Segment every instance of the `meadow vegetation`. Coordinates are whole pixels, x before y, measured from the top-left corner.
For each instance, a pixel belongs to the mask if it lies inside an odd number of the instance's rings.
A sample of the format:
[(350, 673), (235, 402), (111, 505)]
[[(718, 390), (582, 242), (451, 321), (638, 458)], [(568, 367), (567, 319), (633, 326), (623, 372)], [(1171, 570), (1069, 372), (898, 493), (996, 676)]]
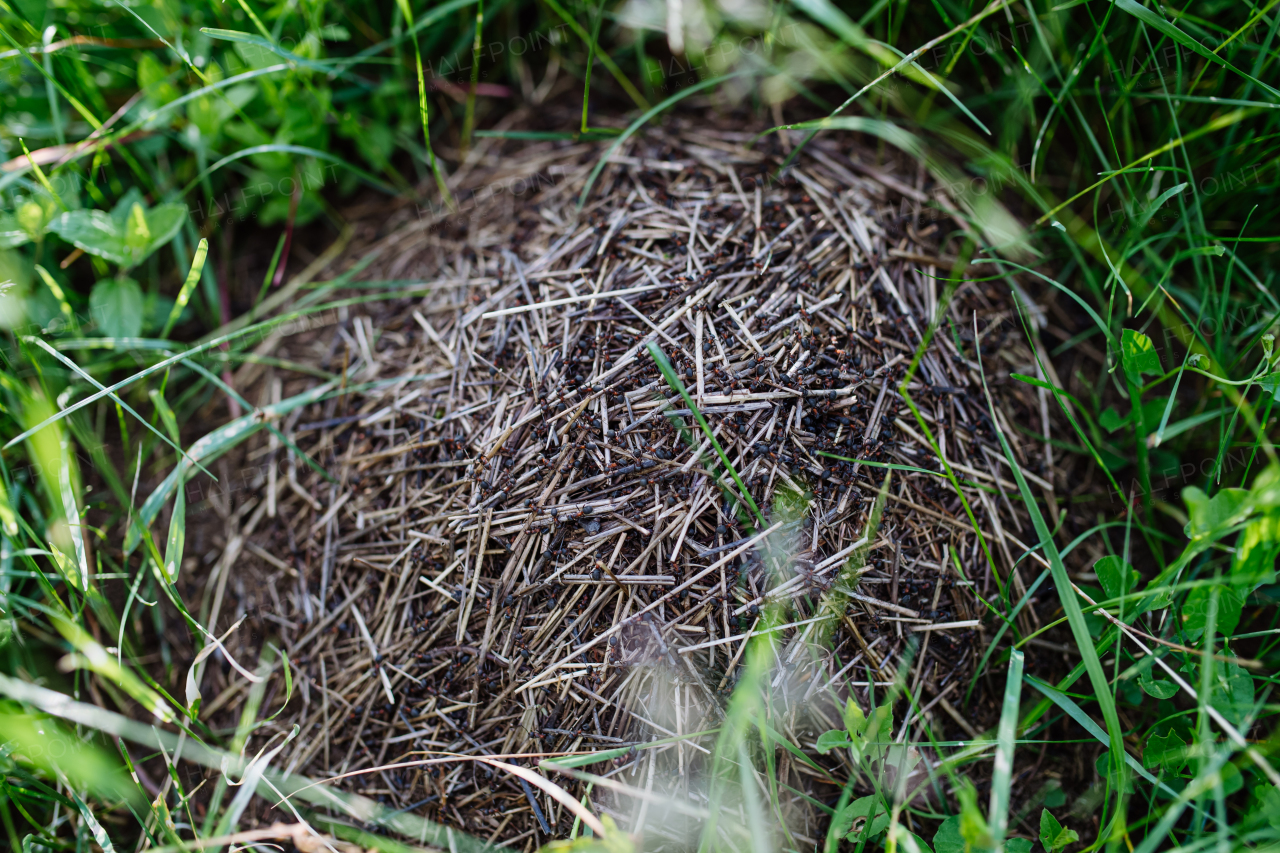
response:
[[(288, 781), (243, 746), (257, 724), (277, 713), (252, 689), (234, 731), (210, 730), (163, 635), (177, 630), (205, 657), (217, 642), (179, 586), (186, 532), (180, 488), (168, 530), (150, 525), (162, 508), (141, 505), (135, 480), (168, 473), (200, 443), (199, 469), (246, 438), (196, 416), (248, 406), (225, 381), (268, 331), (300, 314), (274, 312), (273, 295), (300, 266), (299, 233), (343, 233), (346, 200), (402, 196), (436, 211), (459, 204), (449, 180), (483, 138), (611, 142), (631, 122), (654, 123), (689, 105), (751, 122), (750, 130), (803, 121), (810, 134), (867, 133), (868, 144), (912, 153), (964, 203), (971, 223), (949, 291), (977, 271), (1055, 307), (1047, 313), (1027, 300), (1013, 324), (1036, 343), (1037, 369), (1013, 378), (1048, 391), (1061, 430), (1049, 441), (1081, 483), (1060, 514), (1023, 476), (1008, 443), (1044, 435), (998, 436), (1039, 542), (1021, 558), (1051, 589), (1079, 665), (1052, 684), (1025, 667), (1015, 599), (991, 598), (988, 676), (1004, 689), (998, 726), (971, 743), (938, 742), (929, 784), (946, 794), (924, 808), (893, 784), (908, 757), (889, 735), (911, 702), (902, 681), (809, 746), (775, 743), (762, 714), (771, 638), (753, 640), (718, 738), (711, 777), (734, 796), (763, 797), (742, 768), (774, 769), (773, 752), (848, 750), (855, 771), (832, 814), (824, 849), (971, 850), (1258, 850), (1280, 848), (1280, 780), (1275, 701), (1280, 490), (1273, 407), (1280, 394), (1275, 253), (1280, 208), (1267, 200), (1280, 184), (1280, 17), (1279, 0), (1193, 0), (1174, 6), (1131, 0), (666, 1), (452, 0), (437, 4), (262, 0), (0, 1), (0, 323), (4, 324), (0, 464), (0, 835), (13, 850), (207, 850), (277, 841), (322, 850), (308, 833), (246, 824), (251, 797)], [(1095, 783), (1072, 800), (1041, 778), (1012, 782), (1015, 752), (1042, 749), (1097, 754)], [(413, 843), (414, 827), (353, 796), (366, 825), (315, 824), (362, 846), (394, 851)], [(212, 792), (190, 790), (175, 769), (153, 797), (128, 770), (157, 751), (221, 770)], [(270, 266), (248, 300), (233, 294), (224, 271), (248, 222), (272, 247)], [(551, 97), (574, 106), (572, 123), (493, 129), (511, 109)], [(590, 834), (557, 844), (624, 852), (626, 835), (573, 801)], [(348, 281), (314, 282), (303, 312), (324, 310)], [(1011, 805), (1034, 810), (1039, 839), (1011, 836)], [(1088, 733), (1078, 743), (1049, 738), (1067, 719)], [(1070, 538), (1057, 525), (1070, 514), (1093, 522)], [(1105, 556), (1085, 567), (1060, 556), (1073, 549)], [(713, 828), (700, 838), (704, 850), (723, 845)], [(681, 382), (655, 352), (674, 390)]]

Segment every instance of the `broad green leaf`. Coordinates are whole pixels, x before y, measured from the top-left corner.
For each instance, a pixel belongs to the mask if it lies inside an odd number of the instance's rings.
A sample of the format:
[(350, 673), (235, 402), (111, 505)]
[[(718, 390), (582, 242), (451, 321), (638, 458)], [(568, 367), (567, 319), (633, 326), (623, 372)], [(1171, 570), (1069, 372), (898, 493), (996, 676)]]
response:
[(951, 816), (944, 820), (935, 834), (933, 840), (934, 853), (966, 853), (966, 846), (965, 841), (960, 831), (960, 816)]
[(146, 93), (147, 101), (154, 104), (162, 104), (172, 100), (180, 94), (171, 81), (167, 68), (151, 52), (144, 52), (140, 54), (136, 70), (136, 78), (139, 85)]
[(1150, 671), (1142, 673), (1137, 677), (1140, 688), (1149, 695), (1159, 699), (1168, 699), (1178, 692), (1178, 686), (1170, 680), (1155, 680), (1152, 676)]
[(228, 88), (221, 96), (205, 95), (191, 100), (186, 107), (187, 116), (200, 132), (206, 143), (214, 141), (237, 108), (243, 108), (261, 91), (258, 87), (250, 84), (242, 84)]
[(1280, 830), (1280, 789), (1274, 785), (1259, 786), (1253, 790), (1257, 802), (1247, 818), (1250, 824), (1258, 825), (1269, 824), (1274, 830)]
[(113, 338), (128, 338), (140, 336), (143, 323), (143, 295), (140, 285), (130, 277), (99, 280), (91, 292), (89, 302), (91, 315), (105, 336)]
[(86, 252), (106, 259), (125, 266), (131, 255), (123, 240), (122, 230), (109, 214), (98, 210), (80, 210), (63, 213), (50, 225), (49, 230)]
[(1187, 761), (1187, 744), (1170, 728), (1167, 734), (1163, 736), (1157, 734), (1150, 737), (1143, 752), (1143, 765), (1150, 770), (1162, 766), (1167, 773), (1176, 773)]
[(1108, 555), (1098, 560), (1094, 566), (1094, 570), (1108, 598), (1113, 599), (1132, 593), (1140, 579), (1138, 572), (1129, 564), (1122, 561), (1120, 557), (1113, 555)]
[(874, 795), (860, 798), (847, 805), (834, 819), (837, 823), (837, 834), (845, 834), (846, 840), (855, 842), (875, 838), (887, 828), (889, 823), (889, 816), (883, 802), (878, 796)]
[(139, 187), (133, 186), (123, 193), (118, 199), (109, 212), (110, 218), (123, 228), (126, 224), (133, 207), (145, 203), (145, 198)]
[(1122, 333), (1121, 346), (1122, 363), (1125, 373), (1133, 383), (1140, 384), (1142, 375), (1147, 373), (1158, 375), (1161, 371), (1160, 359), (1151, 340), (1146, 335), (1131, 329), (1124, 329)]
[(1197, 487), (1187, 487), (1183, 492), (1183, 498), (1188, 507), (1189, 521), (1183, 530), (1189, 538), (1196, 539), (1204, 538), (1244, 520), (1251, 510), (1250, 492), (1237, 488), (1223, 488), (1211, 500)]
[(1256, 509), (1263, 510), (1273, 508), (1280, 508), (1280, 465), (1272, 464), (1263, 470), (1256, 478), (1250, 492), (1253, 504)]
[(1228, 797), (1244, 788), (1244, 779), (1239, 767), (1233, 763), (1229, 763), (1221, 768), (1220, 773), (1224, 795)]
[(32, 241), (31, 235), (15, 215), (7, 212), (0, 212), (0, 250), (20, 246)]
[(125, 225), (125, 244), (131, 252), (136, 253), (144, 249), (152, 240), (152, 234), (147, 221), (147, 217), (143, 207), (140, 203), (134, 203), (131, 208)]
[(62, 214), (49, 225), (48, 229), (89, 254), (96, 255), (126, 268), (136, 266), (153, 252), (169, 242), (178, 232), (186, 215), (186, 208), (178, 204), (160, 204), (146, 211), (136, 202), (128, 208), (124, 218), (97, 210), (73, 210)]
[(1069, 844), (1078, 842), (1079, 836), (1076, 831), (1064, 828), (1059, 822), (1047, 809), (1043, 809), (1040, 822), (1040, 840), (1048, 853), (1057, 853), (1062, 850)]
[(1241, 533), (1232, 562), (1231, 579), (1236, 583), (1252, 589), (1262, 584), (1274, 583), (1276, 577), (1275, 564), (1280, 552), (1280, 514), (1270, 514), (1255, 519)]
[(1129, 416), (1121, 416), (1114, 407), (1108, 407), (1103, 411), (1099, 417), (1098, 422), (1108, 433), (1113, 433), (1122, 427), (1128, 424), (1130, 420)]
[(1033, 840), (1024, 838), (1011, 838), (1006, 841), (1002, 849), (1006, 853), (1031, 853), (1033, 846)]
[(868, 758), (878, 758), (893, 741), (893, 711), (892, 706), (886, 703), (875, 707), (860, 732), (852, 736), (857, 749)]
[[(174, 301), (171, 297), (155, 292), (144, 293), (143, 306), (143, 335), (150, 335), (161, 329), (172, 311), (174, 306)], [(192, 312), (187, 312), (188, 320)]]
[(609, 815), (605, 814), (599, 816), (606, 830), (605, 836), (583, 835), (573, 839), (563, 839), (551, 841), (540, 849), (546, 853), (636, 853), (636, 843), (628, 833), (617, 826), (615, 821)]
[(837, 730), (830, 730), (819, 736), (816, 742), (816, 748), (819, 753), (826, 754), (834, 749), (852, 746), (849, 736), (845, 731)]
[[(1272, 373), (1258, 380), (1258, 385), (1266, 392), (1272, 395), (1273, 400), (1280, 401), (1280, 373)], [(3, 234), (0, 234), (0, 239), (3, 239)]]
[(1233, 634), (1239, 622), (1246, 595), (1241, 588), (1225, 584), (1216, 584), (1196, 587), (1188, 595), (1183, 607), (1183, 631), (1194, 639), (1206, 628), (1210, 604), (1213, 596), (1217, 594), (1217, 611), (1215, 631), (1218, 636), (1229, 636)]
[(865, 729), (866, 719), (865, 715), (856, 701), (852, 697), (847, 700), (843, 715), (843, 720), (847, 729), (851, 737), (855, 734), (860, 733)]
[(896, 850), (900, 853), (933, 853), (932, 848), (919, 836), (909, 831), (900, 823), (891, 828), (891, 837), (896, 843)]
[(1217, 530), (1230, 526), (1244, 519), (1249, 513), (1248, 501), (1250, 496), (1248, 490), (1237, 488), (1223, 488), (1209, 501), (1208, 510), (1208, 519), (1211, 529)]
[(1208, 508), (1209, 498), (1200, 488), (1189, 486), (1183, 489), (1182, 498), (1187, 507), (1189, 520), (1184, 527), (1184, 534), (1189, 538), (1200, 538), (1208, 529)]
[(1234, 725), (1240, 726), (1249, 715), (1253, 707), (1255, 690), (1252, 676), (1243, 668), (1236, 664), (1219, 662), (1215, 666), (1213, 691), (1209, 703)]
[(49, 228), (50, 223), (59, 211), (59, 206), (51, 199), (29, 199), (18, 206), (12, 217), (12, 223), (25, 234), (27, 239), (10, 245), (19, 245), (24, 242), (40, 240)]

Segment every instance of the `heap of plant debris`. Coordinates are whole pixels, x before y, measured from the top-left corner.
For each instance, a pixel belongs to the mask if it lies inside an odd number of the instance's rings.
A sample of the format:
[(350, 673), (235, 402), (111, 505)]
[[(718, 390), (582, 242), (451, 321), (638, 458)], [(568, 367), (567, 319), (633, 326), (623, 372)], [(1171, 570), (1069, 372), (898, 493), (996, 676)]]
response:
[[(902, 700), (881, 739), (928, 745), (929, 737), (973, 738), (999, 717), (999, 692), (976, 678), (992, 635), (980, 597), (1027, 594), (1019, 563), (1035, 540), (992, 423), (1012, 438), (1019, 465), (1057, 515), (1044, 393), (1007, 377), (1037, 370), (1008, 281), (967, 273), (971, 225), (918, 163), (879, 155), (847, 133), (817, 137), (779, 172), (801, 133), (759, 139), (682, 122), (625, 140), (597, 176), (598, 146), (555, 142), (524, 146), (519, 158), (479, 157), (457, 210), (404, 210), (362, 242), (375, 260), (361, 276), (430, 284), (397, 301), (356, 303), (290, 337), (271, 337), (237, 379), (258, 382), (264, 403), (318, 388), (317, 403), (291, 411), (250, 456), (268, 462), (254, 492), (228, 509), (227, 551), (217, 563), (211, 624), (245, 612), (286, 651), (301, 693), (264, 732), (301, 727), (273, 765), (317, 779), (347, 774), (337, 785), (482, 838), (527, 850), (570, 832), (574, 813), (519, 778), (470, 758), (490, 755), (512, 765), (597, 751), (589, 805), (651, 843), (684, 843), (709, 806), (702, 784), (751, 635), (772, 631), (776, 658), (766, 679), (771, 731), (799, 751), (779, 753), (776, 794), (790, 835), (810, 845), (825, 837), (827, 818), (815, 803), (833, 804), (851, 771), (849, 751), (818, 752), (818, 734), (844, 726), (851, 708)], [(340, 378), (279, 378), (261, 365), (286, 353)], [(227, 667), (207, 674), (220, 705), (236, 708), (238, 675)], [(580, 800), (589, 784), (564, 774), (554, 780)], [(1040, 625), (1034, 604), (1017, 615), (1028, 633)], [(914, 787), (928, 778), (923, 767), (902, 765)]]

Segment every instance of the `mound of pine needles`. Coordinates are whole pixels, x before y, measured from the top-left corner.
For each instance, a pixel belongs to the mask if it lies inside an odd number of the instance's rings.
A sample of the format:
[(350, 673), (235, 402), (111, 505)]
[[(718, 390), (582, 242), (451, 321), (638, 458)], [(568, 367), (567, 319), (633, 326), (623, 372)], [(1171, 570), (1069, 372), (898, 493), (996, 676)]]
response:
[[(590, 768), (612, 784), (556, 780), (628, 831), (681, 846), (708, 805), (701, 785), (751, 636), (765, 629), (776, 636), (769, 725), (807, 758), (784, 753), (776, 769), (780, 813), (793, 837), (815, 843), (827, 830), (819, 803), (834, 803), (848, 758), (814, 752), (815, 737), (840, 723), (850, 700), (866, 709), (896, 683), (913, 698), (891, 732), (897, 742), (920, 743), (922, 726), (971, 738), (999, 717), (999, 696), (974, 687), (992, 635), (981, 598), (1027, 594), (1018, 568), (1033, 536), (992, 426), (1025, 438), (1012, 451), (1056, 515), (1044, 393), (1007, 375), (1037, 372), (1008, 282), (968, 273), (965, 217), (914, 161), (888, 159), (846, 134), (815, 139), (779, 174), (799, 134), (760, 140), (683, 121), (627, 139), (595, 177), (595, 145), (525, 144), (518, 158), (482, 157), (455, 209), (403, 210), (364, 234), (362, 251), (378, 257), (361, 275), (429, 282), (425, 297), (350, 305), (315, 327), (269, 340), (258, 353), (312, 361), (341, 376), (336, 395), (288, 415), (252, 455), (270, 472), (228, 509), (227, 551), (218, 563), (212, 620), (245, 611), (286, 650), (301, 690), (274, 728), (301, 727), (274, 765), (346, 788), (498, 844), (528, 850), (571, 831), (572, 813), (522, 780), (469, 759), (482, 755), (525, 766), (551, 756), (601, 755)], [(321, 384), (249, 366), (265, 402)], [(238, 706), (235, 672), (209, 672), (222, 706)], [(1028, 633), (1041, 625), (1033, 606), (1017, 615)]]

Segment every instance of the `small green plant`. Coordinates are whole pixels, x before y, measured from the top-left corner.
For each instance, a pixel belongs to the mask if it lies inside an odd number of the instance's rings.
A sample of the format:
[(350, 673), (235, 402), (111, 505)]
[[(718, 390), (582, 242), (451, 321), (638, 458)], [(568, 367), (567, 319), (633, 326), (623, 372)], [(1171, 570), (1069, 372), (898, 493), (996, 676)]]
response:
[(1070, 845), (1079, 842), (1079, 836), (1077, 832), (1063, 827), (1047, 808), (1041, 811), (1040, 826), (1040, 840), (1045, 849), (1046, 853), (1060, 853)]

